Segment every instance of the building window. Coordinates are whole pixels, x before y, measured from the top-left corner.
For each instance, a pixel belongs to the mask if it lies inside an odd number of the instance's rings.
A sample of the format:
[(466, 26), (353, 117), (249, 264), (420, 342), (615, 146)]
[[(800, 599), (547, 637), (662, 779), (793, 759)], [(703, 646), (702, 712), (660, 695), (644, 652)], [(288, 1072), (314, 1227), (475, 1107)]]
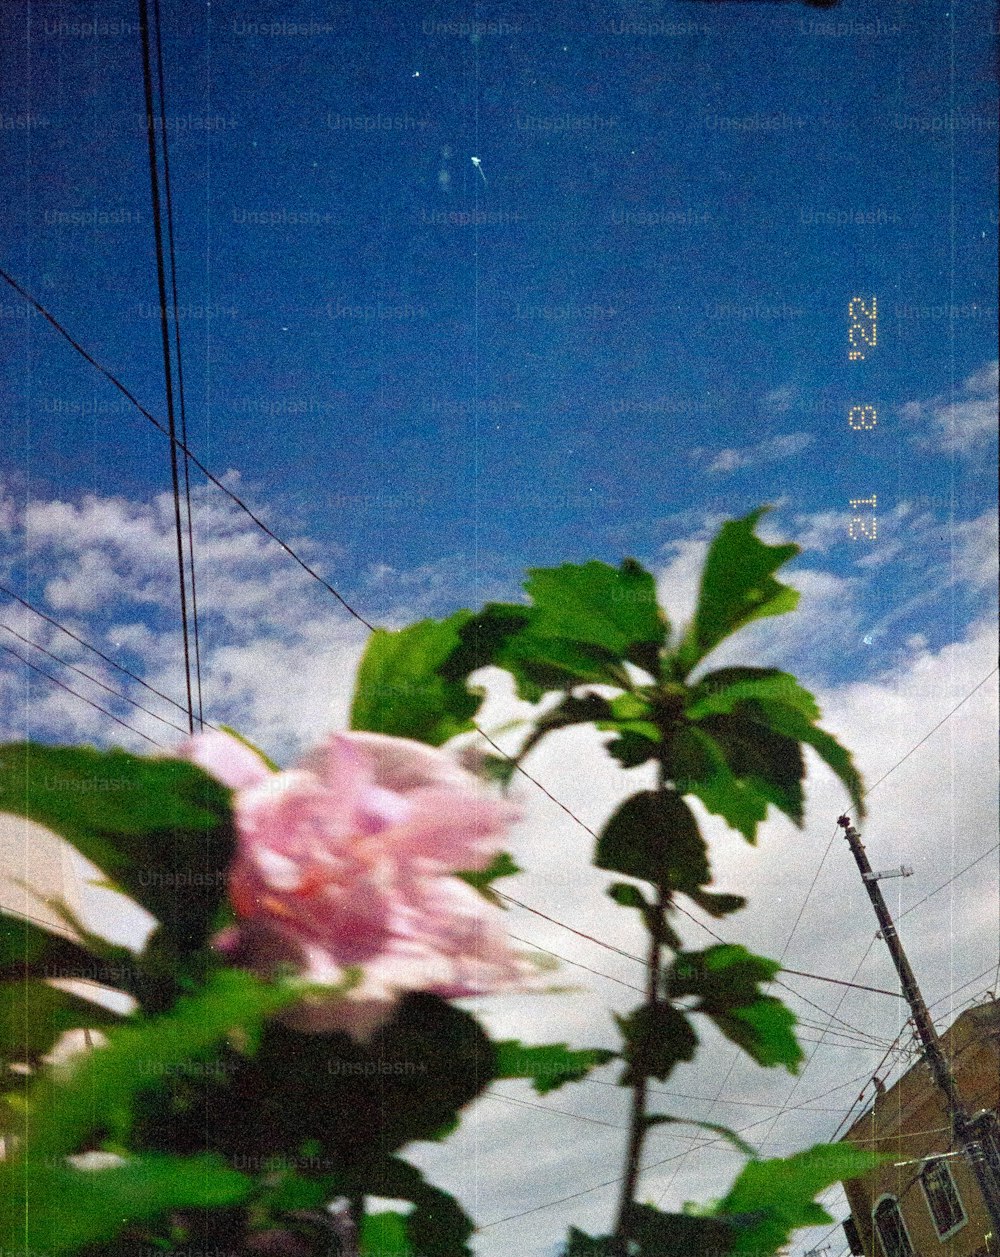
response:
[(995, 1112), (985, 1109), (975, 1115), (971, 1124), (974, 1133), (981, 1145), (987, 1161), (997, 1182), (1000, 1183), (1000, 1123)]
[(880, 1200), (873, 1211), (873, 1219), (885, 1257), (915, 1257), (913, 1249), (896, 1198), (887, 1195)]
[(943, 1241), (953, 1234), (968, 1220), (964, 1210), (947, 1161), (942, 1158), (934, 1158), (925, 1165), (920, 1176), (922, 1188), (939, 1237)]

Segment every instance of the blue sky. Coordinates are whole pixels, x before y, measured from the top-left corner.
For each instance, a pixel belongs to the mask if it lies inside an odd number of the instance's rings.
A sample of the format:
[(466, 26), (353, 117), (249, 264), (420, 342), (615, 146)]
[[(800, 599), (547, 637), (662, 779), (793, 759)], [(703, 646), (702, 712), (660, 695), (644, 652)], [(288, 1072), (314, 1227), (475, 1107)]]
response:
[[(190, 446), (371, 621), (395, 624), (515, 594), (525, 567), (633, 554), (652, 567), (674, 619), (689, 613), (705, 544), (722, 520), (772, 501), (766, 533), (804, 546), (788, 575), (802, 592), (801, 612), (747, 633), (732, 657), (791, 668), (817, 689), (836, 729), (874, 780), (966, 695), (996, 662), (997, 37), (993, 7), (981, 0), (839, 5), (592, 1), (548, 5), (164, 4), (164, 57)], [(165, 415), (136, 16), (132, 5), (9, 1), (0, 12), (0, 262), (156, 414)], [(182, 694), (167, 442), (6, 285), (0, 285), (0, 573), (3, 583), (171, 696)], [(364, 631), (193, 471), (206, 707), (284, 759), (343, 719)], [(925, 858), (925, 892), (995, 839), (995, 678), (910, 762), (909, 791), (885, 789), (883, 865)], [(0, 659), (0, 734), (150, 746), (4, 654)], [(947, 995), (995, 959), (982, 881), (914, 941)], [(564, 1149), (527, 1182), (508, 1164), (484, 1219), (566, 1193), (594, 1172)], [(864, 902), (793, 946), (800, 968), (828, 968), (870, 930)], [(123, 678), (21, 605), (2, 599), (2, 622), (117, 688)], [(578, 833), (525, 863), (525, 900), (585, 913), (560, 876)], [(179, 735), (3, 634), (3, 640), (165, 746)], [(556, 754), (547, 777), (595, 825), (623, 787), (585, 782)], [(482, 1233), (481, 1253), (550, 1251), (565, 1217)], [(848, 361), (848, 301), (876, 296), (879, 342), (862, 363)], [(930, 779), (941, 788), (939, 827), (902, 837), (914, 791)], [(851, 541), (849, 499), (877, 496), (878, 537)], [(815, 873), (815, 845), (782, 867), (796, 909)], [(748, 944), (777, 955), (787, 940), (763, 911)], [(807, 1097), (846, 1075), (847, 1050), (801, 1085)], [(710, 1167), (689, 1177), (692, 1198), (722, 1190)], [(876, 428), (851, 429), (849, 410), (876, 406)], [(891, 1041), (890, 1013), (856, 1013)], [(947, 966), (933, 948), (944, 930), (954, 942)], [(568, 936), (529, 935), (570, 955)], [(500, 686), (497, 723), (518, 709)], [(571, 1022), (583, 1043), (597, 1013)], [(816, 797), (840, 806), (820, 774)]]

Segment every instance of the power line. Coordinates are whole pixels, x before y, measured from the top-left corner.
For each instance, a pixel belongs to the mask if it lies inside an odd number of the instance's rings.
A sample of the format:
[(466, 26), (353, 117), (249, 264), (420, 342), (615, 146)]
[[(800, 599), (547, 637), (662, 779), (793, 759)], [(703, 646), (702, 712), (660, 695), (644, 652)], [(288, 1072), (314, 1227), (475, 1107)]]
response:
[(1000, 669), (999, 664), (988, 674), (917, 743), (895, 764), (867, 790), (863, 792), (865, 798), (921, 746), (980, 688)]
[(935, 895), (950, 885), (962, 875), (995, 851), (1000, 847), (1000, 843), (995, 843), (993, 846), (972, 861), (935, 889), (898, 915), (900, 920)]
[[(624, 1176), (618, 1176), (591, 1187), (496, 1220), (490, 1223), (480, 1224), (478, 1230), (485, 1230), (554, 1206), (621, 1182)], [(700, 1142), (695, 1149), (680, 1152), (641, 1167), (641, 1173), (687, 1156), (700, 1148), (725, 1142), (720, 1136)], [(837, 1085), (799, 1105), (791, 1106), (792, 1110), (806, 1107), (814, 1100), (823, 1098), (835, 1091), (859, 1081), (868, 1075), (862, 1074), (846, 1082)], [(736, 1132), (740, 1136), (771, 1119), (764, 1118)]]
[(194, 733), (194, 716), (183, 535), (181, 515), (179, 466), (173, 396), (173, 375), (168, 321), (163, 232), (161, 215), (153, 93), (153, 80), (150, 54), (148, 6), (147, 0), (139, 0), (142, 72), (147, 124), (146, 128), (159, 305), (166, 405), (170, 443), (171, 478), (173, 498), (188, 716), (190, 734)]
[(85, 639), (30, 603), (19, 595), (0, 584), (0, 593), (12, 598), (29, 610), (55, 627), (68, 636), (94, 653), (105, 662), (165, 701), (180, 711), (186, 713), (184, 706), (151, 685), (134, 673), (105, 654)]
[(93, 701), (25, 658), (13, 648), (0, 644), (0, 649), (12, 655), (32, 670), (37, 672), (62, 689), (74, 695), (111, 719), (116, 723), (141, 737), (148, 742), (163, 749), (162, 745)]
[(626, 987), (641, 994), (645, 994), (644, 989), (612, 976), (591, 968), (577, 961), (572, 960), (530, 941), (519, 937), (508, 932), (508, 937), (525, 944), (537, 950), (575, 967), (580, 968)]
[[(174, 320), (175, 348), (178, 382), (178, 394), (181, 424), (181, 442), (187, 444), (187, 423), (182, 360), (176, 258), (173, 218), (168, 136), (166, 124), (165, 85), (162, 51), (160, 5), (159, 0), (154, 0), (154, 18), (159, 87), (161, 144), (163, 153), (164, 184)], [(185, 454), (183, 465), (193, 630), (199, 726), (204, 728), (199, 625), (196, 585), (189, 456)]]
[(205, 477), (228, 497), (273, 541), (342, 604), (347, 612), (371, 631), (375, 631), (375, 627), (349, 605), (340, 593), (265, 524), (246, 503), (202, 463), (186, 444), (175, 437), (171, 439), (168, 429), (150, 412), (139, 401), (117, 378), (86, 351), (45, 307), (27, 292), (7, 271), (0, 267), (0, 277), (32, 305), (68, 342), (87, 361), (117, 388), (148, 421), (186, 455)]
[(44, 647), (17, 632), (8, 625), (0, 623), (0, 628), (9, 633), (19, 640), (39, 651), (63, 666), (68, 668), (89, 680), (114, 696), (130, 704), (155, 719), (183, 733), (184, 729), (142, 705), (127, 695), (111, 687), (82, 669), (52, 653)]

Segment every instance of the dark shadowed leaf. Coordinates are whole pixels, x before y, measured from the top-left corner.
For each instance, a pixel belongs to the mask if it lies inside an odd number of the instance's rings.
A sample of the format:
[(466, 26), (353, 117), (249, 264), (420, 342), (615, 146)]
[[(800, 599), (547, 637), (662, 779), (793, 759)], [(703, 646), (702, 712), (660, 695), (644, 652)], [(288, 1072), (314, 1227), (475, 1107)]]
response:
[(699, 1254), (711, 1254), (715, 1257), (721, 1257), (731, 1251), (734, 1240), (732, 1228), (726, 1219), (707, 1216), (698, 1216), (681, 1213), (664, 1213), (649, 1205), (634, 1203), (630, 1207), (625, 1224), (627, 1233), (639, 1246), (639, 1257), (695, 1257)]
[[(474, 1230), (474, 1225), (451, 1195), (427, 1182), (419, 1170), (398, 1158), (387, 1158), (369, 1166), (357, 1182), (366, 1194), (411, 1201), (416, 1208), (403, 1218), (405, 1241), (419, 1257), (473, 1257), (467, 1242)], [(372, 1257), (397, 1257), (397, 1250), (391, 1247), (373, 1250)], [(401, 1251), (405, 1255), (409, 1251), (405, 1246)]]
[(159, 920), (180, 952), (200, 947), (225, 891), (225, 875), (232, 853), (230, 791), (198, 767), (179, 759), (138, 757), (119, 750), (105, 751), (21, 743), (0, 747), (0, 809), (38, 822), (64, 838), (101, 869), (109, 880), (147, 909)]
[(624, 1056), (627, 1064), (621, 1080), (622, 1085), (630, 1085), (637, 1071), (665, 1081), (678, 1063), (693, 1059), (697, 1045), (697, 1038), (687, 1018), (670, 1004), (663, 1002), (654, 1007), (642, 1006), (626, 1017), (615, 1016), (625, 1040)]
[(698, 887), (711, 880), (706, 847), (691, 811), (677, 793), (668, 791), (643, 791), (627, 799), (610, 818), (600, 833), (594, 862), (596, 867), (649, 881), (668, 890), (685, 890)]
[(460, 630), (472, 616), (465, 610), (441, 621), (427, 619), (397, 631), (376, 629), (370, 639), (359, 667), (351, 711), (351, 728), (417, 740), (435, 746), (474, 727), (473, 719), (482, 699), (458, 681), (448, 679), (439, 671), (460, 643)]
[(698, 723), (698, 730), (711, 737), (721, 750), (732, 775), (768, 802), (776, 806), (801, 828), (803, 822), (804, 808), (802, 783), (805, 773), (804, 759), (798, 741), (775, 731), (764, 722), (766, 717), (748, 703), (732, 714), (707, 717)]

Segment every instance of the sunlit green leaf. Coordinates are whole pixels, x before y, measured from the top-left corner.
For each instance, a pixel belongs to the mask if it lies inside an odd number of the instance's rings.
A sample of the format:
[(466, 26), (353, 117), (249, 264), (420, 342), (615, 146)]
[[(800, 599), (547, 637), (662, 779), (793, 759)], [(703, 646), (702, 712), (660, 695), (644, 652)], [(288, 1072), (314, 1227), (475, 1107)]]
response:
[(835, 738), (813, 724), (799, 712), (780, 706), (767, 708), (767, 721), (775, 733), (793, 739), (797, 739), (813, 748), (839, 778), (849, 792), (856, 817), (862, 820), (866, 813), (864, 798), (865, 793), (861, 777), (854, 765), (852, 756)]
[(362, 1224), (360, 1249), (361, 1257), (385, 1257), (388, 1253), (395, 1257), (412, 1257), (413, 1252), (407, 1235), (406, 1216), (392, 1211), (365, 1214)]
[(762, 1066), (784, 1065), (793, 1074), (804, 1056), (793, 1034), (794, 1016), (778, 999), (760, 993), (759, 984), (772, 980), (781, 967), (778, 962), (755, 955), (739, 945), (722, 944), (697, 952), (680, 952), (667, 973), (667, 986), (671, 997), (698, 996), (699, 1002), (693, 1011), (707, 1014), (722, 1032)]
[(607, 1063), (616, 1057), (616, 1053), (605, 1049), (570, 1049), (564, 1044), (526, 1045), (516, 1040), (505, 1040), (495, 1043), (498, 1056), (498, 1078), (529, 1078), (536, 1092), (543, 1095), (567, 1083), (582, 1079), (594, 1068)]
[(556, 636), (601, 647), (617, 658), (624, 658), (655, 671), (657, 652), (666, 640), (667, 626), (665, 618), (657, 603), (655, 582), (651, 574), (633, 559), (626, 559), (618, 569), (596, 560), (580, 565), (565, 564), (557, 568), (531, 569), (525, 589), (532, 597), (536, 614), (532, 629), (541, 636)]
[(755, 1223), (737, 1228), (733, 1252), (736, 1257), (767, 1257), (783, 1247), (795, 1229), (833, 1221), (824, 1209), (813, 1201), (815, 1196), (832, 1184), (853, 1179), (892, 1157), (865, 1152), (844, 1143), (816, 1146), (787, 1158), (750, 1161), (741, 1172), (727, 1196), (714, 1208), (717, 1218), (759, 1212), (765, 1215)]
[(180, 1157), (146, 1154), (129, 1159), (124, 1165), (84, 1171), (44, 1160), (0, 1166), (0, 1251), (55, 1254), (76, 1252), (84, 1244), (113, 1238), (128, 1222), (157, 1218), (176, 1208), (204, 1208), (234, 1205), (247, 1197), (253, 1185), (251, 1178), (227, 1167), (221, 1158), (210, 1156)]
[(801, 550), (793, 543), (774, 546), (764, 543), (754, 533), (754, 527), (767, 508), (759, 508), (740, 520), (726, 522), (710, 545), (703, 571), (697, 609), (674, 660), (675, 674), (682, 680), (700, 660), (725, 638), (753, 620), (794, 610), (799, 598), (798, 591), (775, 580), (771, 574)]
[(740, 703), (752, 700), (768, 705), (778, 703), (798, 710), (808, 721), (819, 719), (820, 713), (813, 695), (803, 688), (792, 675), (775, 669), (743, 667), (730, 667), (709, 673), (699, 679), (691, 688), (689, 701), (684, 713), (688, 719), (697, 720), (706, 716), (730, 713)]
[(751, 843), (755, 842), (757, 827), (766, 817), (768, 800), (753, 779), (741, 779), (731, 771), (722, 747), (698, 725), (679, 729), (671, 738), (668, 751), (669, 774), (680, 794), (694, 794), (710, 812), (720, 816), (736, 829)]
[(369, 640), (358, 671), (351, 712), (351, 728), (417, 740), (436, 746), (474, 727), (473, 718), (482, 700), (459, 681), (446, 679), (439, 670), (459, 645), (461, 628), (472, 616), (463, 610), (443, 621), (424, 620), (397, 631), (376, 629)]

